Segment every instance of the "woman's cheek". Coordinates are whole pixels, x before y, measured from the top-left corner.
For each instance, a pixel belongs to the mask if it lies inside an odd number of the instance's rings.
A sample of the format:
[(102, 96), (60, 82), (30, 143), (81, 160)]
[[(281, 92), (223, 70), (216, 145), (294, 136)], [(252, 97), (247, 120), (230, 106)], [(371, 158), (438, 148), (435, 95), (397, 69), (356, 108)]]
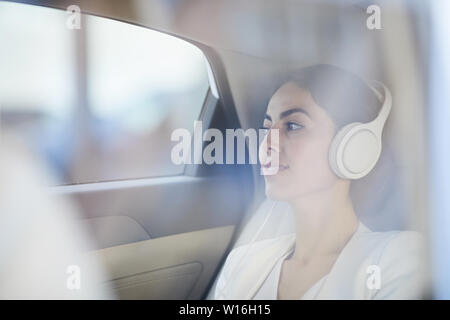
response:
[(310, 156), (314, 153), (314, 143), (311, 143), (310, 137), (309, 139), (307, 135), (302, 135), (298, 134), (297, 136), (291, 137), (287, 139), (288, 144), (286, 150), (288, 155), (288, 159), (285, 159), (294, 166), (302, 165), (304, 167), (305, 161), (309, 161)]
[(290, 145), (288, 164), (294, 169), (296, 175), (302, 175), (304, 178), (309, 177), (317, 177), (328, 171), (328, 146), (323, 139), (314, 139), (305, 135), (305, 139), (299, 139), (295, 143)]

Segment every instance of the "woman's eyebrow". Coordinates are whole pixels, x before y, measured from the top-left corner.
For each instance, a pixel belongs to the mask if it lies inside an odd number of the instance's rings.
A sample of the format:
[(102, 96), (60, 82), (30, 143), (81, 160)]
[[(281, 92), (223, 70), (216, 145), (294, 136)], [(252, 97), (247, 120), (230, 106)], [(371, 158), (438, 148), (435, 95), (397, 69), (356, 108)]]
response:
[(272, 118), (267, 114), (265, 114), (264, 117), (264, 119), (266, 119), (270, 121), (272, 121)]
[(295, 108), (294, 108), (284, 111), (280, 113), (280, 119), (284, 118), (294, 113), (299, 112), (303, 113), (309, 117), (311, 120), (311, 117), (309, 113), (305, 110), (302, 108), (297, 107)]

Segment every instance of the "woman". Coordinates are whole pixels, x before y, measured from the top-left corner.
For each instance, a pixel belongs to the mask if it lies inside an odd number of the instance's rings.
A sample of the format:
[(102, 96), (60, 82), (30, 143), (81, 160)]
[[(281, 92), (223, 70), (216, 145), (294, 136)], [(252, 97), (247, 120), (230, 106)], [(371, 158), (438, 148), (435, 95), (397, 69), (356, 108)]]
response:
[[(407, 299), (421, 298), (423, 293), (422, 262), (422, 240), (420, 234), (410, 231), (373, 232), (359, 220), (350, 197), (351, 180), (338, 175), (330, 166), (329, 153), (332, 141), (339, 129), (353, 122), (367, 123), (376, 118), (382, 105), (373, 90), (357, 76), (331, 65), (318, 65), (301, 69), (285, 79), (270, 99), (264, 121), (264, 127), (268, 132), (259, 148), (263, 175), (272, 165), (269, 158), (278, 158), (278, 173), (265, 176), (267, 198), (274, 201), (270, 212), (278, 202), (286, 202), (294, 215), (295, 233), (258, 241), (237, 247), (231, 251), (213, 290), (213, 297), (217, 299)], [(271, 132), (278, 128), (278, 141), (272, 138)]]

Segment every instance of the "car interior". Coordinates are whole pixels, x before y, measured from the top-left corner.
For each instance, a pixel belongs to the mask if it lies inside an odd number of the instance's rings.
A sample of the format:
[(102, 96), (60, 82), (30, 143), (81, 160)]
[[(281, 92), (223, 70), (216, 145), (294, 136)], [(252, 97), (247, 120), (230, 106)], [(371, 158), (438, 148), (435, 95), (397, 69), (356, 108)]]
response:
[[(203, 130), (214, 128), (226, 135), (226, 129), (260, 128), (270, 96), (276, 89), (276, 79), (297, 68), (320, 63), (330, 63), (353, 71), (367, 78), (382, 80), (389, 85), (395, 98), (392, 116), (385, 127), (382, 157), (388, 165), (380, 165), (363, 180), (353, 183), (355, 209), (363, 222), (375, 231), (414, 229), (428, 235), (426, 150), (427, 76), (426, 25), (427, 9), (423, 1), (376, 1), (382, 8), (382, 28), (377, 30), (366, 28), (368, 0), (311, 1), (272, 0), (266, 1), (177, 1), (154, 0), (66, 1), (39, 1), (5, 1), (0, 3), (0, 38), (5, 37), (7, 45), (0, 55), (0, 66), (12, 75), (7, 83), (0, 85), (2, 129), (18, 133), (55, 173), (57, 183), (47, 188), (52, 197), (62, 197), (73, 203), (80, 215), (77, 223), (91, 238), (88, 256), (101, 262), (106, 271), (105, 283), (117, 299), (211, 299), (217, 278), (229, 252), (235, 247), (250, 242), (266, 217), (270, 203), (264, 192), (264, 181), (259, 164), (215, 164), (197, 163), (181, 165), (170, 164), (170, 151), (174, 144), (170, 134), (175, 128), (185, 128), (192, 133), (195, 120), (202, 121)], [(258, 234), (259, 240), (293, 231), (291, 218), (281, 206), (268, 222), (271, 226)]]

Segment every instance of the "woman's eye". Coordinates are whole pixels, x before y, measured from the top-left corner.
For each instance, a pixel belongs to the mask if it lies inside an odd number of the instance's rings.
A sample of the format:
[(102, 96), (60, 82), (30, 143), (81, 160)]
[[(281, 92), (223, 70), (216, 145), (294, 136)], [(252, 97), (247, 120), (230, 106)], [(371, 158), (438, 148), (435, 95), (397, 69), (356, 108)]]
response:
[(305, 127), (297, 123), (293, 122), (289, 122), (287, 123), (286, 124), (287, 130), (290, 131), (298, 130), (303, 128)]

